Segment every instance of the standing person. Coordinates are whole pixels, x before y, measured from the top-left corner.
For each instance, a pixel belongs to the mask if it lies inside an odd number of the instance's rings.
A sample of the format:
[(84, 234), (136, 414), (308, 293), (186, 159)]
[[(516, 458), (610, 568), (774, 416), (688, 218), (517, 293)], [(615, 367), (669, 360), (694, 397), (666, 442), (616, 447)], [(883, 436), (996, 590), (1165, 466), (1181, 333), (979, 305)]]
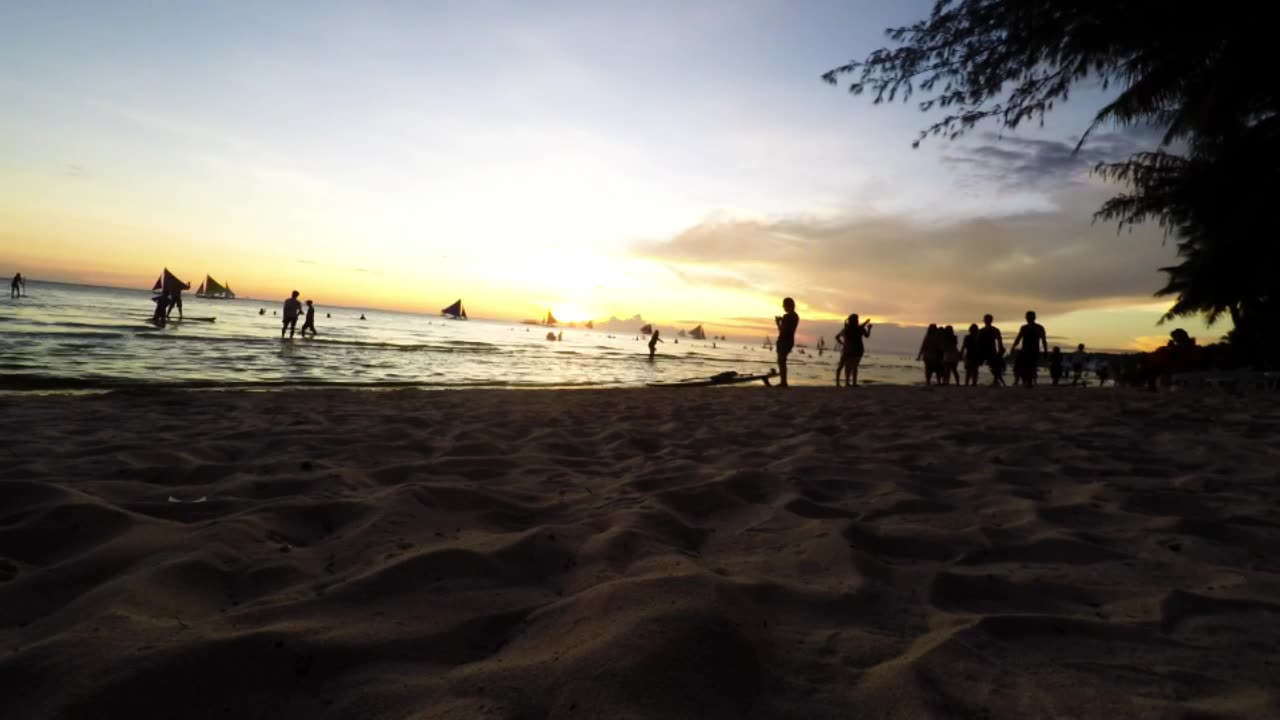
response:
[(11, 282), (11, 299), (21, 297), (25, 288), (25, 281), (19, 272), (15, 274)]
[(846, 387), (856, 387), (859, 366), (864, 353), (864, 344), (863, 339), (870, 337), (872, 326), (870, 319), (860, 323), (858, 314), (851, 314), (846, 321), (844, 327), (836, 337), (836, 344), (841, 347), (841, 356), (836, 369), (836, 386), (840, 385), (841, 370), (843, 369)]
[(1027, 323), (1020, 329), (1011, 348), (1017, 350), (1022, 344), (1015, 361), (1015, 379), (1027, 387), (1034, 385), (1039, 363), (1039, 353), (1042, 346), (1044, 352), (1048, 352), (1047, 338), (1044, 328), (1036, 322), (1036, 313), (1028, 310), (1025, 316)]
[(953, 378), (956, 385), (960, 385), (960, 379), (958, 369), (960, 354), (958, 346), (958, 338), (952, 325), (948, 325), (942, 330), (943, 368), (943, 385), (949, 384)]
[(308, 299), (305, 304), (306, 304), (305, 320), (301, 330), (301, 334), (305, 339), (308, 328), (311, 332), (313, 337), (317, 334), (315, 323), (315, 311), (312, 300)]
[(1085, 345), (1081, 342), (1071, 357), (1071, 366), (1073, 374), (1072, 385), (1074, 386), (1082, 383), (1082, 377), (1088, 356), (1085, 350)]
[(651, 361), (655, 358), (657, 344), (664, 341), (660, 339), (660, 331), (655, 328), (648, 344), (649, 350), (649, 358)]
[(183, 306), (181, 298), (182, 287), (175, 284), (171, 292), (171, 297), (166, 312), (166, 319), (171, 316), (172, 311), (176, 307), (179, 312), (180, 320), (183, 320)]
[(1057, 386), (1063, 375), (1063, 356), (1059, 346), (1054, 346), (1050, 354), (1049, 363), (1050, 374), (1053, 386)]
[(917, 356), (916, 361), (923, 360), (926, 381), (926, 385), (930, 385), (935, 378), (939, 385), (942, 381), (942, 352), (940, 330), (936, 324), (930, 324), (927, 329)]
[(979, 344), (979, 328), (977, 324), (970, 324), (968, 333), (965, 337), (961, 349), (961, 355), (965, 368), (965, 376), (964, 385), (969, 386), (977, 386), (979, 370), (984, 361)]
[(289, 330), (289, 338), (293, 338), (298, 315), (302, 310), (302, 304), (298, 301), (299, 292), (294, 290), (289, 298), (284, 301), (283, 310), (283, 316), (281, 338), (284, 339), (285, 334), (285, 330)]
[(780, 387), (788, 387), (787, 358), (795, 344), (795, 336), (800, 319), (795, 309), (795, 302), (792, 298), (788, 297), (783, 299), (784, 316), (775, 316), (775, 323), (779, 332), (776, 347), (780, 378)]
[(993, 325), (993, 317), (990, 313), (983, 316), (984, 326), (979, 330), (978, 337), (979, 355), (988, 365), (992, 373), (992, 387), (1003, 385), (1004, 359), (1005, 351), (1000, 330)]

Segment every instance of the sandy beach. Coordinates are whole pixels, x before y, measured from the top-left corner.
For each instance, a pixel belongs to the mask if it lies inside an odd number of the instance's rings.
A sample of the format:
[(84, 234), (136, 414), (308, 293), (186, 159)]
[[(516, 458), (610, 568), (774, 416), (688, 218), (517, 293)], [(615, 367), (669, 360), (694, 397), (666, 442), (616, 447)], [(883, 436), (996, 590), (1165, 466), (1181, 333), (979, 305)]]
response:
[(857, 388), (559, 391), (343, 392), (124, 392), (95, 396), (9, 396), (0, 400), (0, 715), (9, 718), (1250, 718), (1280, 717), (1280, 410), (1273, 398), (1111, 391), (867, 387)]

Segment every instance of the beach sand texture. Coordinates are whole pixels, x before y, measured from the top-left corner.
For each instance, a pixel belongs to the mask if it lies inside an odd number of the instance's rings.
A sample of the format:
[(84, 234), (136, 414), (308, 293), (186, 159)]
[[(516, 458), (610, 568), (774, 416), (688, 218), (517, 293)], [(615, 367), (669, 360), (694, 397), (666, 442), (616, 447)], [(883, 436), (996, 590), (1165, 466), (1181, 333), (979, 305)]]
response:
[(5, 397), (0, 429), (0, 714), (7, 718), (1063, 718), (1280, 717), (1280, 409), (1273, 398), (1101, 391), (874, 387), (688, 390), (212, 393), (124, 392), (99, 397)]

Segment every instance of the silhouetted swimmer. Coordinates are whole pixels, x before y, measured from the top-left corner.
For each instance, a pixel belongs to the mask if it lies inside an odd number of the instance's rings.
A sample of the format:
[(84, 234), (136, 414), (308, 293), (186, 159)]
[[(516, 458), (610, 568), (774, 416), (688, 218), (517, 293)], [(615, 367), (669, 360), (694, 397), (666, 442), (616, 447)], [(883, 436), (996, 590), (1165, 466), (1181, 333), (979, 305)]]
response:
[(260, 317), (261, 316), (265, 315), (265, 308), (260, 308), (259, 313)]
[(653, 360), (656, 353), (656, 345), (659, 343), (664, 341), (660, 339), (660, 332), (656, 328), (653, 332), (648, 344), (649, 350), (649, 359)]
[(1064, 360), (1059, 346), (1054, 346), (1050, 353), (1049, 364), (1050, 375), (1053, 386), (1058, 386), (1063, 374), (1063, 364)]
[(987, 363), (992, 373), (992, 386), (1004, 385), (1003, 376), (1005, 364), (1004, 356), (1005, 351), (1000, 330), (993, 325), (993, 317), (990, 313), (983, 317), (984, 326), (979, 330), (977, 343), (979, 348), (979, 356), (982, 361)]
[(930, 385), (935, 379), (938, 384), (942, 384), (942, 341), (940, 336), (941, 332), (936, 324), (930, 324), (927, 328), (916, 359), (918, 361), (923, 360), (926, 381), (926, 385)]
[(359, 319), (359, 320), (363, 321), (367, 320), (366, 316), (362, 313)]
[(317, 333), (315, 323), (315, 312), (312, 300), (308, 299), (306, 302), (306, 309), (305, 320), (300, 333), (305, 337), (308, 329), (311, 331), (313, 338)]
[(788, 382), (787, 359), (795, 344), (795, 337), (800, 319), (795, 309), (795, 302), (792, 298), (788, 297), (783, 299), (784, 316), (775, 316), (775, 323), (779, 332), (776, 347), (780, 379), (779, 387), (789, 387)]
[(943, 384), (949, 384), (953, 378), (956, 385), (960, 385), (960, 378), (958, 368), (960, 360), (960, 353), (958, 345), (958, 338), (952, 325), (947, 325), (942, 331), (943, 369)]
[(25, 281), (20, 273), (16, 273), (11, 282), (11, 299), (21, 297), (25, 289)]
[(863, 339), (870, 336), (872, 325), (870, 319), (860, 323), (858, 314), (851, 314), (847, 318), (843, 328), (836, 336), (836, 344), (841, 346), (841, 355), (836, 370), (835, 385), (840, 386), (841, 373), (843, 369), (846, 387), (856, 387), (858, 380), (858, 369), (865, 350)]
[(289, 298), (284, 301), (281, 337), (284, 338), (286, 329), (289, 333), (289, 338), (293, 338), (298, 315), (302, 310), (302, 305), (297, 299), (300, 293), (294, 290)]
[(326, 319), (331, 319), (331, 314), (327, 312), (326, 315)]
[(964, 385), (969, 386), (977, 386), (979, 370), (983, 363), (983, 358), (979, 343), (979, 328), (976, 323), (969, 326), (969, 330), (963, 341), (961, 348), (961, 355), (965, 368), (965, 378)]
[(1048, 352), (1047, 338), (1044, 328), (1036, 322), (1036, 313), (1028, 310), (1025, 316), (1027, 322), (1020, 330), (1011, 347), (1015, 350), (1022, 346), (1015, 359), (1015, 379), (1027, 387), (1034, 385), (1038, 369), (1040, 351), (1042, 346), (1044, 352)]
[(1082, 378), (1088, 355), (1085, 350), (1085, 345), (1081, 342), (1071, 357), (1071, 367), (1073, 375), (1072, 382), (1072, 386), (1077, 385), (1082, 383)]

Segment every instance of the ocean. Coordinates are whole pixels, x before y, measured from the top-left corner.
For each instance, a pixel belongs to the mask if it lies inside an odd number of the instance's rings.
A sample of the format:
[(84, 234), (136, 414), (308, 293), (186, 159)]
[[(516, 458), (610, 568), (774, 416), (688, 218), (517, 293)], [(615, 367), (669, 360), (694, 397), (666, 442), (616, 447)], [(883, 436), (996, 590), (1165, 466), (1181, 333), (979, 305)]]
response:
[[(734, 338), (716, 343), (677, 337), (666, 330), (655, 362), (648, 361), (647, 340), (634, 334), (559, 326), (564, 341), (546, 341), (547, 328), (493, 320), (454, 321), (437, 316), (363, 308), (317, 306), (315, 339), (279, 339), (281, 300), (206, 300), (184, 293), (184, 312), (187, 317), (216, 317), (214, 322), (183, 322), (156, 329), (149, 321), (154, 306), (149, 291), (30, 281), (25, 298), (0, 300), (0, 391), (76, 391), (159, 385), (190, 388), (393, 387), (457, 388), (634, 387), (650, 382), (709, 376), (720, 372), (761, 373), (776, 365), (773, 352), (761, 347), (759, 338)], [(921, 367), (906, 355), (877, 353), (871, 341), (860, 369), (860, 380), (871, 383), (919, 384)], [(789, 363), (792, 384), (832, 384), (837, 356), (829, 352), (819, 357), (814, 349), (797, 349)]]

